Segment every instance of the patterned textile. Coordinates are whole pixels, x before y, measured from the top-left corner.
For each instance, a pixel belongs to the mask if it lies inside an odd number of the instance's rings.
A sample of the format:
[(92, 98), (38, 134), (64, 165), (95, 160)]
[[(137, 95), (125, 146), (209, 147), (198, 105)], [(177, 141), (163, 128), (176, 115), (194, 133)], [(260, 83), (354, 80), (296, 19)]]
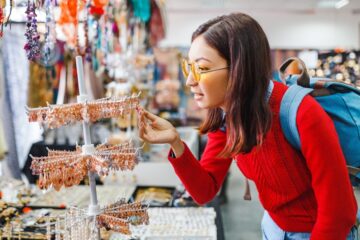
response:
[(5, 98), (3, 115), (6, 119), (3, 119), (6, 138), (9, 148), (9, 154), (7, 158), (7, 163), (9, 174), (15, 177), (20, 177), (20, 171), (19, 167), (23, 166), (32, 143), (39, 141), (41, 138), (41, 130), (37, 124), (29, 124), (27, 118), (25, 111), (25, 107), (27, 102), (27, 97), (29, 73), (29, 63), (26, 57), (26, 54), (23, 48), (25, 41), (23, 34), (25, 30), (23, 25), (14, 25), (11, 30), (7, 30), (4, 35), (2, 51), (5, 82)]

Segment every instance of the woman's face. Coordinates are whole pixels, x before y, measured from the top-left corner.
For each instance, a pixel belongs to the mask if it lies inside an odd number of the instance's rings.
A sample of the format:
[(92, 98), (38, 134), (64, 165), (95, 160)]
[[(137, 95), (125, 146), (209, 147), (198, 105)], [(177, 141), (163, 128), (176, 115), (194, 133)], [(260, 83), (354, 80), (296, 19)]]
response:
[[(224, 69), (218, 70), (211, 72), (201, 74), (200, 81), (196, 82), (192, 73), (189, 74), (185, 84), (190, 87), (191, 92), (194, 94), (194, 98), (200, 108), (208, 109), (210, 108), (221, 107), (225, 112), (224, 105), (225, 96), (229, 77), (229, 67)], [(199, 69), (204, 71), (228, 67), (226, 60), (220, 56), (217, 50), (208, 45), (202, 35), (200, 35), (192, 42), (189, 53), (189, 63), (195, 63), (198, 65)]]

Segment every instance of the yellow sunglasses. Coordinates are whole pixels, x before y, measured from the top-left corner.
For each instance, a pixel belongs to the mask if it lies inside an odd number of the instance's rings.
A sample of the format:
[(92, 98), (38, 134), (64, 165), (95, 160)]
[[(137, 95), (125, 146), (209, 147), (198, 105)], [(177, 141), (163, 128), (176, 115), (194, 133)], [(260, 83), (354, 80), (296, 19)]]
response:
[(199, 82), (201, 78), (201, 74), (203, 74), (216, 71), (225, 69), (229, 68), (229, 66), (215, 69), (205, 70), (201, 70), (198, 65), (194, 62), (190, 63), (187, 59), (182, 59), (181, 64), (183, 74), (185, 78), (189, 78), (188, 77), (190, 73), (191, 72), (195, 81), (198, 82)]

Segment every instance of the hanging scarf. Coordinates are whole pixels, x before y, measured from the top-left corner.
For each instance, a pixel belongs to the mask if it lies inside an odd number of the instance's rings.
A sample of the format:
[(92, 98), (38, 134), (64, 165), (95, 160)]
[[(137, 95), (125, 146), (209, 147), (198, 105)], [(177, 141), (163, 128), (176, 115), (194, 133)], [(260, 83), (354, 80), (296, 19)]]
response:
[(132, 1), (134, 12), (135, 17), (139, 18), (142, 22), (146, 22), (145, 23), (149, 21), (151, 13), (150, 0), (132, 0)]

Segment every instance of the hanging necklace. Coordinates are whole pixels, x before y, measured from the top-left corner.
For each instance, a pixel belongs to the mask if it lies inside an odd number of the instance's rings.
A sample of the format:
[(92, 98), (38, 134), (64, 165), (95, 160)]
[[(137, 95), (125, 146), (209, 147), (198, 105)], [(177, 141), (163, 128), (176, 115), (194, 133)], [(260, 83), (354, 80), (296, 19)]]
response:
[(28, 4), (26, 12), (27, 16), (26, 31), (25, 35), (27, 40), (27, 42), (24, 47), (26, 53), (29, 60), (34, 61), (36, 60), (40, 53), (40, 46), (39, 41), (40, 37), (37, 30), (37, 23), (35, 9), (36, 9), (35, 4), (34, 2), (30, 3), (30, 0), (28, 0)]

